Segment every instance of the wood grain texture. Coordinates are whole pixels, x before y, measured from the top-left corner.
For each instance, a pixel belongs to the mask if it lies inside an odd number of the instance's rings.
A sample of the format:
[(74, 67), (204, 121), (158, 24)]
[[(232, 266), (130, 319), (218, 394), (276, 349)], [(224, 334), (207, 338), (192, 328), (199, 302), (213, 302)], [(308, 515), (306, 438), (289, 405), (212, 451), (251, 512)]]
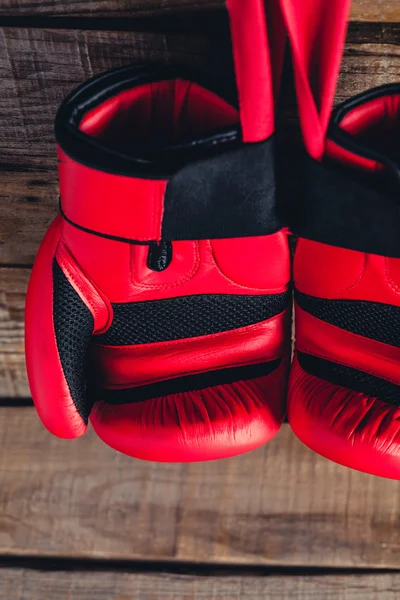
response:
[(170, 574), (152, 574), (117, 572), (67, 572), (63, 571), (47, 572), (24, 569), (2, 569), (0, 573), (0, 592), (2, 597), (10, 600), (197, 600), (322, 600), (398, 600), (400, 588), (400, 574), (375, 575), (321, 576), (273, 576), (263, 577), (247, 576), (241, 577), (232, 575), (223, 577)]
[(25, 370), (23, 325), (25, 295), (30, 271), (26, 269), (0, 269), (0, 398), (9, 397), (28, 397), (30, 393)]
[[(132, 63), (151, 63), (176, 64), (214, 69), (218, 67), (219, 44), (216, 40), (214, 46), (206, 36), (190, 36), (144, 33), (4, 28), (0, 28), (0, 78), (2, 82), (2, 93), (0, 99), (0, 164), (17, 169), (35, 167), (55, 168), (54, 159), (55, 154), (53, 125), (57, 108), (65, 96), (78, 84), (90, 77), (106, 70)], [(216, 56), (212, 56), (213, 48)]]
[[(221, 9), (225, 6), (224, 0), (48, 0), (44, 2), (40, 0), (2, 0), (0, 8), (0, 16), (47, 16), (116, 17), (120, 16), (133, 17), (197, 10)], [(398, 0), (353, 0), (350, 15), (351, 21), (388, 22), (400, 22), (400, 6)]]
[[(0, 167), (10, 169), (55, 168), (55, 150), (53, 124), (57, 108), (64, 97), (77, 85), (94, 74), (130, 63), (153, 62), (187, 65), (201, 69), (222, 81), (229, 67), (227, 56), (229, 47), (216, 37), (204, 35), (174, 35), (146, 33), (30, 29), (22, 28), (0, 28), (0, 77), (2, 81), (2, 93), (0, 99)], [(393, 43), (372, 43), (376, 32), (370, 32), (371, 42), (366, 41), (365, 32), (356, 33), (362, 40), (359, 44), (352, 35), (346, 48), (337, 95), (337, 101), (384, 82), (398, 81), (400, 74), (400, 28), (397, 32), (398, 43), (393, 42), (397, 36), (379, 33), (379, 39), (389, 38)]]
[[(55, 148), (53, 124), (57, 107), (64, 96), (77, 84), (93, 74), (134, 61), (140, 62), (144, 60), (191, 65), (219, 75), (220, 80), (227, 74), (227, 63), (220, 40), (201, 35), (188, 36), (141, 33), (3, 28), (0, 32), (0, 76), (2, 80), (2, 93), (0, 97), (0, 264), (21, 264), (32, 263), (39, 244), (56, 211), (58, 199)], [(396, 30), (390, 29), (392, 35), (385, 35), (391, 43), (370, 43), (365, 32), (352, 32), (346, 47), (337, 93), (337, 102), (371, 87), (400, 80), (400, 44), (396, 42)], [(378, 38), (385, 39), (384, 33), (380, 32)], [(293, 121), (293, 112), (287, 116)]]
[(251, 565), (291, 565), (339, 567), (398, 567), (400, 558), (400, 483), (369, 476), (333, 464), (305, 448), (286, 425), (271, 443), (258, 450), (236, 458), (206, 463), (182, 464), (160, 464), (134, 460), (108, 448), (90, 431), (82, 438), (72, 441), (57, 439), (45, 431), (32, 408), (2, 408), (0, 412), (0, 555), (162, 560)]
[(0, 16), (41, 16), (94, 17), (134, 17), (149, 16), (179, 13), (189, 11), (217, 9), (222, 9), (225, 5), (224, 0), (48, 0), (44, 2), (38, 0), (2, 0), (0, 11)]
[[(36, 251), (45, 232), (58, 211), (58, 183), (56, 171), (30, 171), (26, 172), (10, 171), (4, 171), (0, 171), (0, 265), (9, 264), (32, 264)], [(8, 278), (7, 272), (0, 271), (0, 290)]]
[(398, 0), (352, 0), (352, 3), (350, 15), (350, 20), (352, 21), (385, 22), (400, 22), (400, 5)]

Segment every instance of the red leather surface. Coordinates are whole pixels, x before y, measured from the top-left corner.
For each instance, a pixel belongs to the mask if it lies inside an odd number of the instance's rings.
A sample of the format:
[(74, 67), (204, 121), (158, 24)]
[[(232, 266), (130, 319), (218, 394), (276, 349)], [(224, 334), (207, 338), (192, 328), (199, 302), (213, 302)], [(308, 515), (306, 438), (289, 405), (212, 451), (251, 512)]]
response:
[[(262, 323), (228, 332), (185, 340), (124, 347), (108, 347), (96, 345), (94, 335), (90, 353), (91, 376), (99, 386), (120, 389), (226, 367), (250, 365), (282, 358), (280, 367), (269, 375), (256, 379), (115, 407), (98, 402), (92, 410), (91, 421), (101, 438), (115, 448), (133, 456), (157, 460), (203, 460), (228, 456), (249, 450), (267, 441), (276, 433), (284, 417), (289, 320), (286, 312)], [(79, 435), (85, 428), (75, 408), (59, 363), (52, 319), (52, 282), (51, 265), (54, 255), (67, 278), (95, 318), (94, 333), (104, 332), (113, 320), (112, 303), (146, 301), (199, 294), (272, 294), (286, 292), (290, 278), (289, 252), (286, 232), (280, 232), (266, 237), (172, 242), (172, 261), (164, 271), (156, 272), (148, 267), (148, 246), (130, 244), (89, 234), (58, 218), (51, 243), (45, 241), (35, 266), (28, 296), (27, 328), (33, 332), (27, 336), (27, 361), (34, 399), (41, 417), (50, 430), (61, 436)], [(62, 205), (69, 218), (89, 228), (137, 237), (147, 231), (152, 238), (160, 227), (164, 183), (105, 174), (75, 163), (60, 151)], [(86, 133), (103, 138), (104, 143), (119, 145), (123, 121), (132, 126), (135, 101), (139, 102), (139, 113), (144, 123), (149, 102), (164, 101), (159, 118), (168, 124), (173, 115), (176, 131), (168, 133), (180, 140), (181, 126), (188, 133), (188, 122), (179, 117), (184, 87), (169, 84), (141, 94), (125, 92), (118, 102), (111, 100), (82, 120)], [(212, 98), (210, 116), (205, 108), (208, 96), (201, 91), (195, 96), (198, 105), (190, 119), (208, 120), (216, 127), (215, 116), (224, 106)], [(230, 107), (221, 118), (221, 126), (234, 117)], [(45, 336), (42, 348), (35, 345), (35, 338)], [(45, 303), (41, 303), (43, 285), (46, 290)], [(172, 90), (176, 95), (176, 107), (169, 94)], [(149, 135), (156, 134), (149, 125)]]
[(351, 110), (346, 113), (340, 123), (341, 128), (369, 145), (373, 145), (378, 141), (389, 143), (388, 142), (399, 133), (400, 127), (399, 121), (400, 107), (400, 94), (390, 94), (377, 97), (367, 101)]
[[(65, 216), (75, 224), (102, 234), (143, 241), (161, 239), (161, 224), (166, 181), (133, 178), (102, 172), (75, 162), (70, 158), (59, 148), (58, 153), (59, 158), (60, 188), (61, 207)], [(127, 215), (125, 219), (120, 218), (121, 214)], [(146, 197), (147, 201), (143, 203), (142, 198)]]
[[(288, 414), (290, 423), (297, 436), (312, 449), (341, 464), (376, 475), (400, 479), (399, 409), (373, 397), (332, 384), (307, 373), (301, 368), (295, 356), (289, 385)], [(294, 263), (295, 286), (302, 293), (326, 299), (370, 301), (400, 307), (400, 259), (392, 258), (330, 246), (322, 243), (300, 239), (297, 245)], [(296, 307), (296, 345), (298, 350), (342, 365), (354, 368), (391, 382), (400, 386), (400, 349), (344, 330), (324, 322)], [(340, 123), (340, 127), (373, 150), (390, 153), (396, 138), (399, 125), (400, 96), (388, 96), (369, 100), (348, 112)], [(326, 148), (329, 157), (347, 166), (377, 172), (383, 171), (383, 165), (347, 150), (328, 140)]]
[[(171, 265), (163, 272), (153, 272), (147, 265), (148, 248), (109, 240), (91, 235), (88, 244), (88, 234), (80, 231), (65, 223), (63, 229), (63, 239), (74, 257), (79, 257), (79, 263), (83, 271), (91, 274), (92, 278), (111, 302), (121, 302), (150, 300), (204, 293), (222, 294), (227, 293), (247, 294), (278, 293), (284, 292), (290, 279), (290, 265), (289, 261), (287, 235), (282, 232), (260, 238), (183, 242), (174, 242)], [(238, 272), (235, 276), (235, 265), (238, 261)], [(247, 259), (247, 272), (244, 264)], [(243, 242), (243, 253), (240, 251)]]
[(344, 365), (361, 370), (381, 378), (384, 378), (400, 386), (400, 349), (347, 331), (318, 319), (296, 306), (296, 328), (297, 350)]
[(273, 81), (264, 4), (264, 0), (253, 0), (249, 3), (242, 0), (227, 0), (227, 6), (229, 15), (237, 86), (238, 91), (243, 138), (244, 142), (258, 142), (270, 137), (274, 130), (274, 102)]
[(387, 478), (400, 479), (400, 409), (389, 405), (375, 398), (334, 385), (307, 373), (301, 368), (295, 356), (292, 366), (288, 402), (288, 416), (292, 429), (299, 439), (316, 452), (342, 465), (371, 474)]
[(330, 2), (323, 0), (309, 0), (302, 2), (295, 0), (279, 0), (291, 46), (299, 113), (304, 142), (308, 152), (315, 159), (320, 160), (324, 153), (326, 132), (328, 127), (346, 34), (348, 16), (351, 0), (337, 0)]
[(94, 320), (94, 333), (101, 333), (107, 330), (111, 324), (113, 319), (113, 310), (110, 302), (91, 282), (88, 275), (84, 274), (79, 264), (77, 264), (61, 237), (55, 252), (56, 259), (64, 274), (85, 305), (89, 308)]
[[(340, 128), (363, 141), (369, 146), (383, 146), (391, 140), (396, 140), (400, 132), (399, 116), (400, 112), (400, 95), (393, 95), (391, 94), (370, 100), (359, 106), (347, 112), (340, 123)], [(351, 165), (363, 170), (376, 171), (382, 171), (385, 167), (378, 162), (358, 155), (342, 148), (330, 140), (327, 140), (327, 145), (326, 149), (327, 155), (347, 165)]]
[[(170, 80), (144, 85), (134, 89), (125, 91), (108, 100), (86, 114), (80, 124), (81, 131), (100, 140), (105, 145), (119, 152), (136, 155), (140, 147), (152, 143), (153, 149), (157, 146), (157, 137), (161, 148), (162, 143), (181, 143), (238, 122), (238, 112), (218, 96), (196, 84), (181, 80)], [(76, 162), (59, 148), (60, 197), (63, 212), (69, 220), (80, 226), (100, 233), (138, 241), (160, 240), (166, 181), (131, 177), (100, 171)]]
[(146, 384), (184, 375), (193, 374), (234, 366), (242, 366), (281, 358), (283, 348), (287, 345), (288, 319), (288, 310), (286, 313), (257, 324), (221, 333), (188, 339), (148, 344), (115, 347), (96, 345), (93, 349), (93, 360), (99, 368), (96, 379), (103, 386), (109, 388), (123, 388)]
[(131, 154), (143, 145), (144, 140), (162, 144), (166, 140), (175, 144), (184, 143), (203, 136), (210, 132), (223, 126), (235, 125), (238, 121), (238, 111), (224, 100), (212, 92), (195, 83), (180, 79), (174, 79), (142, 85), (121, 92), (85, 114), (80, 123), (80, 131), (102, 140), (103, 144), (112, 146), (114, 149)]
[(82, 435), (87, 428), (75, 407), (63, 374), (55, 338), (53, 319), (53, 288), (52, 263), (61, 235), (63, 223), (61, 217), (57, 217), (49, 229), (38, 252), (30, 280), (27, 294), (25, 310), (25, 351), (29, 383), (35, 406), (44, 425), (55, 435), (65, 438), (73, 438)]
[(400, 306), (400, 259), (386, 257), (335, 247), (310, 240), (300, 239), (297, 246), (294, 261), (294, 278), (296, 288), (303, 293), (323, 298), (335, 299), (364, 300), (389, 304)]
[(209, 460), (228, 457), (252, 450), (267, 442), (278, 432), (285, 414), (285, 401), (288, 361), (283, 359), (280, 367), (267, 376), (243, 382), (217, 386), (203, 390), (177, 394), (122, 406), (111, 406), (99, 401), (89, 419), (100, 438), (116, 450), (143, 459), (164, 462), (180, 462)]
[[(184, 340), (124, 347), (97, 346), (94, 337), (90, 352), (90, 377), (105, 387), (118, 389), (226, 367), (251, 365), (281, 358), (280, 365), (270, 375), (125, 405), (111, 406), (100, 400), (93, 408), (90, 419), (99, 436), (117, 450), (143, 459), (169, 461), (207, 460), (229, 456), (250, 450), (269, 440), (278, 430), (284, 417), (289, 355), (289, 310), (269, 320), (233, 331)], [(164, 271), (156, 272), (147, 267), (148, 247), (91, 235), (58, 218), (54, 241), (43, 245), (34, 272), (27, 317), (37, 336), (40, 330), (33, 323), (39, 308), (41, 286), (46, 285), (46, 302), (39, 310), (51, 324), (52, 302), (51, 260), (56, 252), (67, 278), (94, 315), (96, 332), (105, 331), (112, 320), (112, 303), (146, 301), (199, 294), (278, 294), (287, 290), (290, 277), (289, 251), (286, 231), (260, 238), (172, 242), (172, 261)], [(239, 113), (223, 101), (199, 86), (178, 80), (153, 84), (122, 92), (86, 114), (79, 125), (81, 131), (118, 152), (133, 155), (138, 148), (184, 142), (239, 121)], [(60, 149), (60, 179), (62, 208), (68, 219), (84, 228), (115, 236), (143, 241), (160, 239), (166, 181), (152, 181), (99, 172), (91, 167), (77, 164)], [(274, 56), (272, 68), (263, 0), (244, 2), (228, 0), (232, 32), (243, 138), (247, 143), (267, 139), (274, 130), (274, 97), (278, 92), (284, 45), (284, 29), (281, 14), (270, 7), (276, 27), (268, 23)], [(47, 340), (37, 355), (32, 335), (28, 336), (28, 369), (32, 371), (32, 389), (39, 412), (46, 425), (58, 435), (76, 435), (83, 432), (57, 360), (53, 324), (42, 330)], [(63, 397), (52, 404), (54, 395), (61, 387)], [(50, 346), (52, 354), (48, 363), (45, 354)]]

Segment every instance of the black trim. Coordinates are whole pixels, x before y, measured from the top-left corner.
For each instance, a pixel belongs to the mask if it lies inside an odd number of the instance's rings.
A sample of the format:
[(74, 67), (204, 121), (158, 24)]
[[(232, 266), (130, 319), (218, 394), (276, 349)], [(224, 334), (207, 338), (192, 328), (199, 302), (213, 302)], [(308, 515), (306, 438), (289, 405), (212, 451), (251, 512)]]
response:
[[(63, 151), (75, 161), (96, 170), (124, 176), (155, 179), (167, 179), (164, 201), (161, 237), (163, 241), (213, 239), (268, 235), (277, 232), (283, 224), (276, 212), (275, 145), (273, 136), (263, 142), (248, 144), (242, 143), (240, 126), (231, 126), (187, 143), (173, 146), (160, 150), (138, 147), (136, 156), (129, 156), (103, 145), (99, 139), (87, 135), (79, 130), (79, 123), (87, 111), (124, 90), (146, 83), (183, 77), (189, 81), (199, 81), (203, 77), (174, 67), (146, 66), (135, 65), (111, 71), (90, 80), (71, 93), (59, 109), (56, 119), (56, 136)], [(84, 227), (67, 216), (68, 208), (64, 202), (64, 209), (60, 208), (62, 214), (69, 223), (84, 231), (110, 239), (134, 243), (142, 241), (116, 236), (110, 231), (99, 231)]]
[(83, 421), (87, 425), (91, 407), (85, 392), (85, 378), (90, 345), (94, 326), (94, 320), (92, 314), (68, 280), (54, 257), (52, 266), (53, 282), (53, 314), (54, 330), (61, 368), (70, 393), (71, 399)]
[(159, 243), (151, 243), (149, 246), (147, 261), (148, 268), (156, 272), (161, 272), (165, 270), (170, 264), (172, 260), (173, 256), (173, 250), (172, 243), (168, 241), (164, 241)]
[(340, 124), (346, 115), (353, 110), (375, 99), (393, 95), (400, 95), (400, 83), (386, 84), (361, 93), (344, 102), (334, 110), (328, 132), (328, 138), (337, 144), (350, 152), (362, 157), (372, 160), (385, 165), (396, 180), (398, 185), (400, 185), (400, 164), (398, 164), (387, 156), (371, 148), (358, 138), (350, 134), (341, 128)]
[(322, 164), (305, 156), (303, 166), (302, 188), (300, 194), (299, 208), (293, 212), (289, 220), (292, 231), (302, 237), (339, 247), (391, 257), (400, 258), (400, 208), (399, 195), (400, 189), (391, 178), (373, 173), (367, 173), (326, 162)]
[(267, 235), (277, 232), (283, 225), (277, 214), (276, 207), (275, 154), (275, 141), (273, 136), (264, 142), (243, 145), (238, 149), (226, 151), (222, 154), (195, 161), (182, 168), (167, 182), (162, 227), (162, 239), (171, 240), (230, 238)]
[[(252, 144), (242, 144), (240, 148), (230, 150), (218, 155), (212, 154), (200, 160), (195, 160), (170, 177), (166, 187), (161, 236), (161, 241), (192, 240), (234, 238), (269, 235), (278, 231), (283, 227), (283, 222), (277, 212), (276, 199), (275, 156), (275, 140), (273, 136), (266, 141)], [(158, 240), (149, 240), (145, 241), (113, 235), (112, 232), (100, 231), (85, 227), (70, 219), (64, 211), (60, 197), (60, 213), (69, 224), (83, 231), (108, 239), (135, 244), (148, 244)]]
[(295, 301), (300, 308), (319, 319), (353, 333), (374, 340), (396, 347), (400, 347), (400, 307), (382, 303), (368, 301), (348, 300), (328, 300), (307, 295), (295, 290)]
[(339, 163), (333, 159), (325, 158), (322, 164), (305, 156), (302, 165), (302, 186), (300, 194), (301, 200), (288, 217), (292, 230), (302, 237), (339, 247), (391, 257), (400, 258), (400, 152), (399, 159), (386, 155), (372, 148), (362, 139), (343, 130), (340, 125), (346, 114), (378, 98), (395, 95), (400, 96), (400, 84), (388, 84), (362, 93), (344, 102), (334, 111), (328, 133), (328, 139), (347, 151), (357, 156), (374, 161), (386, 167), (382, 172), (369, 172)]
[(221, 153), (229, 148), (233, 149), (242, 146), (240, 126), (224, 128), (214, 134), (184, 144), (168, 147), (164, 152), (143, 154), (143, 148), (138, 148), (138, 156), (128, 156), (104, 145), (97, 139), (86, 134), (79, 130), (79, 124), (85, 113), (119, 93), (128, 89), (144, 84), (180, 78), (195, 82), (210, 89), (210, 85), (203, 74), (183, 67), (169, 67), (162, 65), (130, 65), (130, 66), (112, 70), (88, 80), (72, 92), (64, 101), (57, 113), (55, 124), (55, 132), (58, 143), (64, 152), (75, 161), (91, 168), (118, 175), (156, 179), (167, 179), (185, 165), (205, 155)]
[(221, 385), (225, 385), (257, 378), (268, 375), (273, 371), (279, 367), (280, 359), (276, 360), (248, 366), (232, 367), (193, 375), (189, 375), (164, 381), (137, 387), (117, 390), (101, 388), (89, 388), (89, 394), (93, 402), (103, 401), (111, 405), (127, 404), (135, 402), (141, 402), (174, 394), (200, 390)]
[(309, 374), (329, 382), (335, 385), (368, 395), (383, 401), (394, 406), (400, 406), (400, 386), (393, 383), (382, 378), (377, 377), (363, 371), (352, 368), (301, 352), (297, 352), (298, 360), (301, 368)]
[(209, 294), (177, 297), (160, 300), (112, 304), (113, 312), (113, 321), (110, 328), (105, 333), (94, 336), (94, 343), (112, 346), (124, 346), (178, 340), (215, 334), (248, 326), (265, 321), (281, 313), (288, 307), (289, 293), (281, 294), (255, 295)]
[(138, 240), (117, 236), (94, 230), (85, 227), (78, 224), (67, 217), (62, 208), (61, 199), (60, 196), (59, 205), (59, 209), (60, 213), (64, 220), (72, 226), (83, 232), (100, 237), (114, 241), (117, 241), (137, 245), (144, 245), (149, 246), (152, 242)]

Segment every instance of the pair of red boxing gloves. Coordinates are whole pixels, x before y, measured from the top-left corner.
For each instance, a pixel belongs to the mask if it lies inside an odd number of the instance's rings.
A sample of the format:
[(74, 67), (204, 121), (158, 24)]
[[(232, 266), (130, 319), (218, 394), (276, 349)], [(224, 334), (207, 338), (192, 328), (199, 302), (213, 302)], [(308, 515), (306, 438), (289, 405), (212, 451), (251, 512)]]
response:
[[(267, 2), (228, 0), (239, 105), (180, 69), (138, 65), (109, 72), (84, 83), (65, 100), (56, 117), (60, 180), (60, 213), (51, 226), (37, 255), (28, 291), (26, 307), (26, 359), (32, 395), (41, 420), (52, 433), (68, 439), (85, 433), (89, 419), (98, 436), (113, 448), (137, 458), (160, 461), (197, 461), (233, 456), (265, 444), (278, 432), (286, 413), (294, 433), (312, 449), (341, 464), (381, 476), (400, 478), (400, 152), (397, 140), (400, 126), (400, 85), (387, 86), (352, 98), (330, 115), (345, 34), (349, 0), (326, 4), (325, 0)], [(285, 164), (285, 152), (275, 153), (274, 116), (286, 36), (290, 40), (300, 119), (308, 157), (303, 160), (293, 216), (282, 211), (281, 184), (293, 175)], [(296, 348), (291, 365), (291, 269), (287, 224), (299, 237), (294, 259), (294, 281)]]

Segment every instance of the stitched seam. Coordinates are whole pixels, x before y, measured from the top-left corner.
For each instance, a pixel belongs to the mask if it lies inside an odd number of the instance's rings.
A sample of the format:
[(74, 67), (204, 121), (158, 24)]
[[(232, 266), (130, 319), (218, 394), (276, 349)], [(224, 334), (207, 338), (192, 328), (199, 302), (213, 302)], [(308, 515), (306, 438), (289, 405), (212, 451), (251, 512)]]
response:
[(390, 288), (398, 295), (400, 295), (400, 288), (394, 281), (390, 273), (389, 257), (385, 257), (385, 275), (386, 281)]
[[(67, 380), (61, 360), (59, 347), (57, 341), (57, 339), (54, 322), (54, 280), (52, 277), (51, 295), (52, 309), (51, 313), (52, 325), (52, 334), (54, 342), (54, 346), (56, 350), (56, 358), (58, 367), (60, 372), (62, 376), (63, 381), (66, 385), (68, 392), (68, 396), (66, 406), (73, 409), (74, 413), (74, 419), (77, 415), (84, 426), (86, 431), (88, 426), (83, 418), (80, 414), (72, 396), (69, 384)], [(57, 255), (58, 249), (60, 245), (60, 240), (59, 240), (56, 247), (54, 257), (58, 256)]]
[[(80, 284), (77, 280), (75, 276), (72, 272), (68, 264), (64, 260), (59, 257), (56, 258), (60, 259), (58, 261), (64, 272), (68, 277), (68, 279), (72, 280), (77, 288), (79, 289), (82, 295), (85, 299), (85, 300), (93, 310), (93, 312), (96, 312), (96, 308), (93, 302), (86, 294), (82, 289)], [(95, 315), (91, 315), (93, 316), (94, 319)]]
[(339, 288), (335, 290), (336, 293), (344, 291), (348, 291), (354, 289), (360, 282), (365, 272), (367, 261), (367, 253), (363, 253), (363, 265), (359, 276), (356, 280), (355, 283), (345, 288)]
[(82, 288), (81, 284), (72, 271), (67, 259), (62, 256), (62, 247), (59, 251), (59, 246), (58, 244), (55, 256), (58, 263), (69, 279), (73, 281), (75, 285), (79, 290), (84, 300), (85, 305), (87, 303), (92, 308), (91, 312), (93, 319), (93, 333), (96, 333), (96, 314), (98, 309), (94, 303), (94, 298), (88, 297), (87, 292), (92, 295), (96, 294), (98, 300), (106, 311), (108, 316), (106, 324), (99, 332), (104, 333), (108, 330), (111, 325), (113, 316), (108, 305), (107, 304), (99, 293), (94, 285), (86, 275), (82, 272), (82, 278), (88, 281), (88, 290), (85, 292)]
[(218, 271), (225, 280), (229, 282), (242, 289), (255, 291), (272, 292), (281, 292), (283, 293), (287, 291), (287, 286), (283, 286), (274, 288), (252, 287), (243, 285), (230, 278), (222, 271), (217, 262), (216, 259), (213, 246), (210, 240), (207, 240), (211, 250), (211, 254), (214, 264)]
[(131, 278), (136, 288), (140, 288), (152, 290), (164, 290), (176, 288), (191, 279), (198, 271), (200, 267), (200, 255), (198, 247), (199, 242), (197, 241), (192, 243), (195, 245), (192, 251), (192, 256), (194, 259), (194, 264), (190, 272), (179, 279), (173, 283), (169, 284), (163, 284), (159, 285), (155, 284), (149, 284), (138, 282), (135, 277), (135, 261), (132, 255), (133, 253), (133, 247), (131, 253), (130, 270)]

